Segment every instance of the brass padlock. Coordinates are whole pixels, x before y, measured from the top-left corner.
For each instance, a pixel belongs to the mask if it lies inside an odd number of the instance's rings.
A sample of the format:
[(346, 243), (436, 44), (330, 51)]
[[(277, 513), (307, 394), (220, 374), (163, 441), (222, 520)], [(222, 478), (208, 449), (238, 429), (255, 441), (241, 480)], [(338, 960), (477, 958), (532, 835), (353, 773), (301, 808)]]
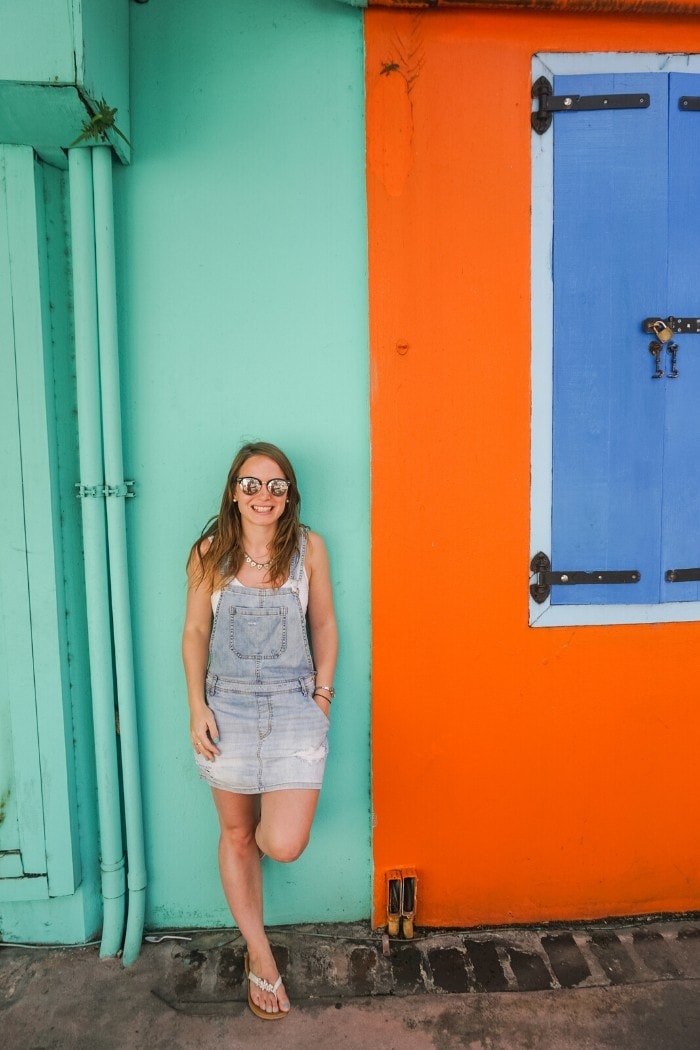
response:
[(663, 344), (670, 342), (674, 333), (667, 323), (661, 320), (656, 320), (651, 326), (658, 340)]

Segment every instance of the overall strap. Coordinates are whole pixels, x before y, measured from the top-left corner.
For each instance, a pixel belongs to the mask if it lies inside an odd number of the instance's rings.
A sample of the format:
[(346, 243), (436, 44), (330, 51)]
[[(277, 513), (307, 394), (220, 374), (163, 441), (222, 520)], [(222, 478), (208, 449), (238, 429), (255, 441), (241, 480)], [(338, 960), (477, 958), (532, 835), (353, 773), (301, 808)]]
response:
[(290, 574), (290, 578), (296, 582), (301, 581), (304, 566), (309, 530), (306, 526), (301, 526), (300, 531), (300, 540), (299, 547), (293, 558)]

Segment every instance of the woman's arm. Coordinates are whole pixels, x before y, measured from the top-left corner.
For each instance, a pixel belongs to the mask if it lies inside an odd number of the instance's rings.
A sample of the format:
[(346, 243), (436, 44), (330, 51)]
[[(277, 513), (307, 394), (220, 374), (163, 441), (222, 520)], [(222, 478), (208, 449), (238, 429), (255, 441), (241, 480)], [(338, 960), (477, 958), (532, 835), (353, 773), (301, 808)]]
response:
[(193, 554), (188, 565), (188, 589), (185, 621), (182, 640), (182, 652), (190, 711), (190, 734), (193, 745), (206, 759), (213, 759), (220, 750), (215, 746), (218, 739), (218, 732), (214, 715), (206, 703), (205, 684), (212, 621), (211, 586), (201, 579), (196, 562), (196, 554)]
[[(308, 542), (307, 569), (309, 580), (309, 594), (308, 617), (316, 674), (316, 686), (333, 686), (338, 650), (338, 634), (333, 602), (332, 588), (328, 555), (323, 540), (318, 534), (310, 533)], [(324, 713), (330, 714), (331, 701), (324, 698), (328, 691), (321, 691), (315, 695), (315, 701)]]

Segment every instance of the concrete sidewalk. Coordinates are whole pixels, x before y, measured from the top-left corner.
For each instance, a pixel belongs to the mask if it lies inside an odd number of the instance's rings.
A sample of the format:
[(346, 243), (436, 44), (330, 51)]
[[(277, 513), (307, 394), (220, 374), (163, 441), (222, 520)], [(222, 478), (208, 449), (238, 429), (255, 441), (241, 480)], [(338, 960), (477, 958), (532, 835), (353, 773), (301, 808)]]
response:
[(414, 941), (391, 941), (389, 956), (383, 955), (381, 938), (363, 926), (297, 927), (271, 930), (271, 938), (294, 1008), (288, 1019), (270, 1023), (259, 1021), (247, 1010), (243, 977), (243, 947), (234, 929), (177, 935), (191, 938), (145, 943), (139, 960), (127, 970), (116, 959), (99, 960), (97, 948), (48, 949), (0, 948), (0, 1044), (11, 1050), (116, 1050), (120, 1048), (198, 1048), (314, 1050), (417, 1050), (463, 1048), (477, 1050), (697, 1050), (700, 1045), (700, 922), (687, 920), (584, 927), (479, 931), (418, 931)]

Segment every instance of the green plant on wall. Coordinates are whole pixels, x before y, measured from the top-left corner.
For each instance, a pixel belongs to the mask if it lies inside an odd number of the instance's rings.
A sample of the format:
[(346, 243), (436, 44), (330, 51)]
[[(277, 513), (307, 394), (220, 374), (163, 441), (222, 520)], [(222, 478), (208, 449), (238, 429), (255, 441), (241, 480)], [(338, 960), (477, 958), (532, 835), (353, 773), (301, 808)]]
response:
[(103, 97), (97, 104), (97, 109), (91, 118), (83, 123), (81, 134), (70, 144), (69, 149), (84, 141), (107, 141), (107, 132), (111, 129), (118, 135), (131, 147), (129, 140), (116, 125), (115, 118), (118, 111), (107, 104)]

